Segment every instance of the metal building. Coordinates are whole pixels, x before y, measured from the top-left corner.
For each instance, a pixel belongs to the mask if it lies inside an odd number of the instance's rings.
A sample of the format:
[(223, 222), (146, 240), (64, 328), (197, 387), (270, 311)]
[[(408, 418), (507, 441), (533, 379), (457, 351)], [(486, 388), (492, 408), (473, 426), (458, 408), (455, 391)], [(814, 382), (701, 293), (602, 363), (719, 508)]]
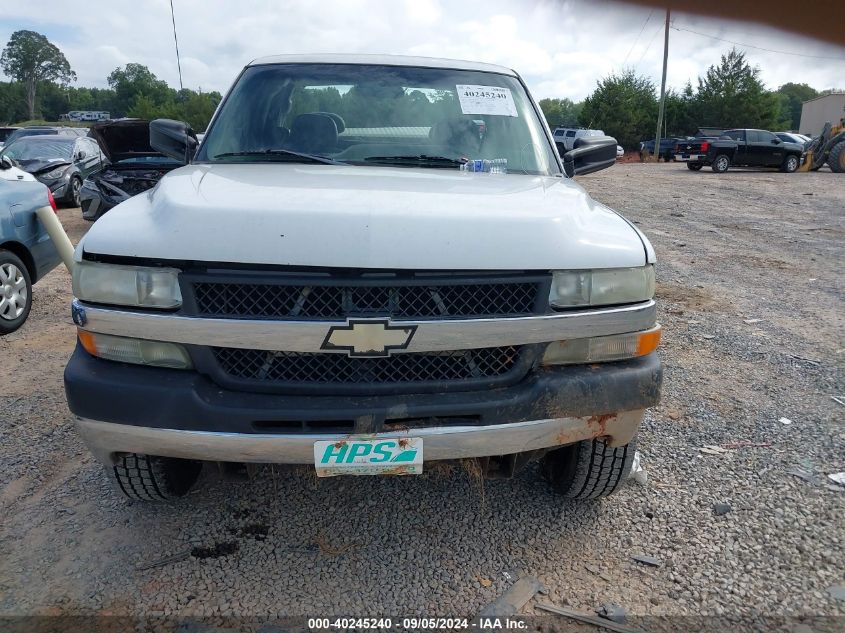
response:
[(812, 137), (820, 134), (824, 125), (828, 121), (835, 125), (845, 116), (845, 92), (836, 92), (803, 102), (799, 132)]

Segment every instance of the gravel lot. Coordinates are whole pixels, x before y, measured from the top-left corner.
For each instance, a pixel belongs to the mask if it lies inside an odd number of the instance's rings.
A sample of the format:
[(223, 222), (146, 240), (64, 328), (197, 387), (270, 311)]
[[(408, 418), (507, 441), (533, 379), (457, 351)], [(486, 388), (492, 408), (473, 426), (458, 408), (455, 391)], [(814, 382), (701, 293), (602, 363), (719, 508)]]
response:
[[(692, 173), (680, 165), (626, 163), (579, 180), (595, 197), (635, 221), (657, 248), (665, 378), (663, 403), (649, 414), (640, 438), (647, 485), (630, 483), (617, 495), (596, 504), (573, 505), (553, 496), (532, 470), (514, 480), (479, 483), (460, 468), (432, 470), (420, 477), (319, 480), (307, 471), (264, 470), (255, 481), (230, 483), (207, 467), (200, 490), (175, 505), (129, 504), (113, 492), (74, 432), (62, 391), (61, 371), (74, 343), (68, 273), (58, 268), (36, 287), (33, 314), (23, 330), (0, 340), (4, 374), (0, 405), (0, 615), (30, 614), (339, 615), (473, 614), (508, 587), (516, 570), (536, 576), (548, 588), (550, 601), (584, 611), (615, 601), (631, 614), (748, 616), (759, 613), (788, 616), (845, 615), (845, 603), (829, 594), (830, 587), (845, 585), (845, 490), (825, 476), (845, 469), (845, 407), (830, 397), (845, 394), (845, 282), (843, 278), (845, 179), (826, 171), (806, 174), (732, 170), (726, 174)], [(75, 242), (87, 228), (75, 208), (59, 212)], [(663, 564), (652, 568), (630, 560), (637, 553), (657, 557)], [(731, 446), (753, 444), (714, 455), (699, 451), (706, 445)], [(181, 559), (143, 570), (166, 555)], [(716, 515), (714, 504), (729, 503), (730, 513)]]

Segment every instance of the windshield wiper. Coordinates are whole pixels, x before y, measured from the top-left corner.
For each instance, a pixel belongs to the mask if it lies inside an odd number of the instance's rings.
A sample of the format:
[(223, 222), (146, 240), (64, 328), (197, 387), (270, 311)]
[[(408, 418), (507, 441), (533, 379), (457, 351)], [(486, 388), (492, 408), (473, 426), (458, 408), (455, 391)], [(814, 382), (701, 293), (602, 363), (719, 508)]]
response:
[(465, 160), (448, 158), (449, 157), (420, 155), (415, 156), (407, 155), (400, 155), (396, 156), (370, 156), (363, 159), (368, 162), (375, 162), (383, 164), (390, 164), (406, 166), (439, 167), (452, 167), (459, 166), (465, 163)]
[(268, 149), (266, 150), (256, 150), (248, 151), (228, 152), (215, 155), (211, 159), (217, 159), (227, 157), (238, 157), (245, 156), (268, 157), (272, 156), (283, 157), (292, 162), (301, 162), (338, 165), (346, 163), (321, 156), (283, 149)]

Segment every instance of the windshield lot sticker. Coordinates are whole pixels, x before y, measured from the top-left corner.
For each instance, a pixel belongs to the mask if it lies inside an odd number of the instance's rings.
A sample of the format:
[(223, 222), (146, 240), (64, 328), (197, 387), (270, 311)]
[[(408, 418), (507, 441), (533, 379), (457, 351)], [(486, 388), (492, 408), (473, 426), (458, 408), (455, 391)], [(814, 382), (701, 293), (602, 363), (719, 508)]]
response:
[(496, 86), (468, 85), (456, 85), (456, 90), (459, 100), (461, 109), (463, 114), (495, 115), (517, 117), (517, 110), (510, 89)]

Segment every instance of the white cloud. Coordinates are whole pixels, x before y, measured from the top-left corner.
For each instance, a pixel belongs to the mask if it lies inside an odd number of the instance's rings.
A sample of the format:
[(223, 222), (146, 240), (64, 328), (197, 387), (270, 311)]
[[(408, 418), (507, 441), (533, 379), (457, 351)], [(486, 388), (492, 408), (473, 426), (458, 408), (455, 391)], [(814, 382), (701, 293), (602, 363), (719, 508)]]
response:
[[(222, 3), (203, 0), (174, 0), (185, 87), (225, 91), (244, 64), (256, 57), (279, 53), (322, 52), (355, 52), (409, 54), (471, 59), (501, 64), (519, 70), (537, 98), (556, 96), (581, 100), (593, 90), (596, 80), (627, 65), (648, 76), (659, 86), (662, 60), (662, 13), (650, 10), (605, 2), (545, 0), (463, 0), (444, 2), (437, 0), (344, 0), (302, 1), (243, 0)], [(40, 31), (63, 50), (78, 75), (77, 85), (104, 86), (111, 70), (130, 61), (144, 64), (172, 86), (179, 86), (168, 0), (87, 0), (84, 11), (67, 11), (63, 0), (42, 0), (37, 3), (6, 3), (0, 22), (0, 45), (19, 27)], [(753, 25), (729, 24), (693, 16), (674, 15), (674, 25), (726, 39), (773, 49), (845, 58), (845, 49)], [(841, 62), (773, 53), (747, 48), (748, 60), (761, 67), (763, 79), (771, 89), (789, 81), (806, 82), (817, 88), (842, 87)], [(671, 30), (668, 85), (680, 89), (689, 79), (693, 82), (732, 45), (691, 33)]]

